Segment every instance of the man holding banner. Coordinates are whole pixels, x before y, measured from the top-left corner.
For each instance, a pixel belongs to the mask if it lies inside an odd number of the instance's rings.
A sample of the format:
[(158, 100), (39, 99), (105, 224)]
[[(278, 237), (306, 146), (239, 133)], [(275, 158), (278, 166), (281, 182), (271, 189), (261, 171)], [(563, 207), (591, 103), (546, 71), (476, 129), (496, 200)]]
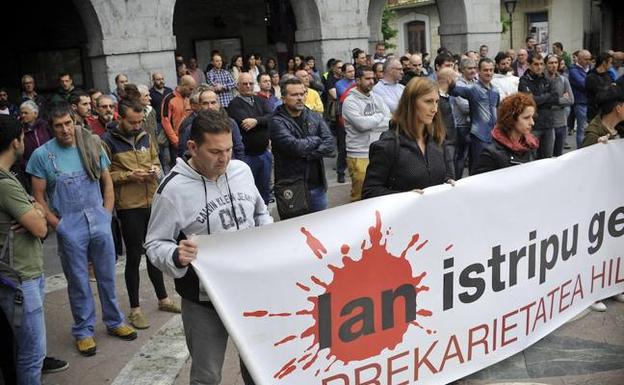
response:
[[(211, 234), (237, 231), (274, 222), (256, 186), (249, 166), (238, 160), (231, 160), (232, 148), (231, 124), (227, 117), (214, 111), (201, 111), (192, 123), (190, 139), (187, 143), (191, 158), (187, 161), (180, 159), (160, 185), (154, 198), (145, 247), (151, 262), (165, 273), (174, 277), (176, 290), (182, 296), (182, 316), (187, 344), (192, 360), (190, 384), (218, 385), (220, 381), (228, 334), (205, 290), (199, 282), (196, 272), (191, 264), (197, 257), (198, 247), (192, 236), (196, 234)], [(241, 371), (246, 385), (254, 383), (241, 361)]]

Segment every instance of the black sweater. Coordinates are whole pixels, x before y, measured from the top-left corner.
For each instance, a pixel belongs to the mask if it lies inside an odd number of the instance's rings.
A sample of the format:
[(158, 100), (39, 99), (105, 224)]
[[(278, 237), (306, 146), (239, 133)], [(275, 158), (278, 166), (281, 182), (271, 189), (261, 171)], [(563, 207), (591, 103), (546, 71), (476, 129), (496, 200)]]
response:
[[(242, 135), (246, 155), (259, 155), (263, 153), (267, 150), (269, 142), (269, 136), (268, 123), (272, 115), (272, 113), (266, 100), (253, 96), (253, 106), (240, 96), (236, 96), (229, 104), (227, 108), (228, 115), (235, 120), (239, 127)], [(243, 129), (242, 121), (248, 118), (254, 118), (259, 122), (253, 129), (247, 130)]]

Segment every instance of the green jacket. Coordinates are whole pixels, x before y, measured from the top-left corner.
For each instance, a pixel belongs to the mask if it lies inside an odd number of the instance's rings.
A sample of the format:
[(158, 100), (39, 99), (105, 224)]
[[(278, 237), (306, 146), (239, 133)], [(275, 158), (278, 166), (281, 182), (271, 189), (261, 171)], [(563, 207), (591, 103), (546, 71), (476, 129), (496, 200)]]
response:
[(602, 123), (600, 114), (599, 114), (590, 122), (585, 131), (585, 136), (583, 141), (581, 147), (586, 147), (597, 143), (599, 138), (603, 136), (608, 135), (610, 140), (618, 136), (617, 131), (611, 131), (605, 126)]

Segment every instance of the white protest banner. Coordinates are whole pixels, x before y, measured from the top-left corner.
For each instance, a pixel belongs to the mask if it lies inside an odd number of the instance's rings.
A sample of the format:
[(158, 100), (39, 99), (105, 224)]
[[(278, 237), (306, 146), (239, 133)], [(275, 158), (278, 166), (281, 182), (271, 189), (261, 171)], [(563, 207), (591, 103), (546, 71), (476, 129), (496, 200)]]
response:
[(365, 385), (443, 384), (458, 379), (502, 360), (530, 346), (598, 300), (624, 291), (624, 170), (624, 140), (593, 146), (558, 157), (463, 179), (454, 187), (447, 185), (427, 189), (423, 196), (412, 192), (371, 199), (259, 228), (216, 236), (199, 237), (199, 258), (193, 265), (258, 384)]

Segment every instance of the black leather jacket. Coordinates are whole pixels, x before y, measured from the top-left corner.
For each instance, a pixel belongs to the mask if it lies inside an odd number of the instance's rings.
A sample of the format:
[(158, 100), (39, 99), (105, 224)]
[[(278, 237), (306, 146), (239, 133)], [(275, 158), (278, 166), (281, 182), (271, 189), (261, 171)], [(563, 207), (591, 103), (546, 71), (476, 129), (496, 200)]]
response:
[(533, 130), (541, 130), (553, 128), (553, 117), (551, 109), (554, 106), (559, 105), (559, 97), (555, 90), (552, 88), (550, 80), (543, 75), (539, 76), (532, 73), (529, 68), (520, 79), (518, 89), (519, 92), (527, 93), (532, 95), (537, 106), (537, 112), (534, 125)]

